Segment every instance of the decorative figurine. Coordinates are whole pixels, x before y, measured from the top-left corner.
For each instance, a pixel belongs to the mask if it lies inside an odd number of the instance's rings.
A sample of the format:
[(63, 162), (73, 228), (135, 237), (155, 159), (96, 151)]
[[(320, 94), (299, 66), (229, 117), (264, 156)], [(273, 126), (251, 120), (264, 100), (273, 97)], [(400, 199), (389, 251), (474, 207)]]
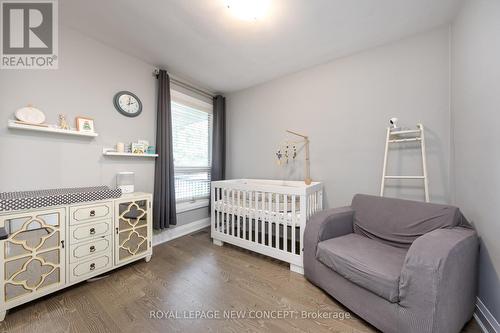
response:
[(60, 129), (69, 130), (70, 128), (67, 122), (66, 117), (64, 114), (59, 114), (59, 127)]

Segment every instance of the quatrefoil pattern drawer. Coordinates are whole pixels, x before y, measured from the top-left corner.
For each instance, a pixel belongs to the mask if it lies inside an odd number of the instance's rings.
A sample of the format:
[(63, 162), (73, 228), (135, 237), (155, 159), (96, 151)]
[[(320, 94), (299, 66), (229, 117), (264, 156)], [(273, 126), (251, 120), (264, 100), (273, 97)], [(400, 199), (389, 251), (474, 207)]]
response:
[(73, 282), (85, 279), (97, 275), (98, 272), (111, 268), (112, 264), (112, 257), (110, 253), (108, 253), (101, 256), (91, 259), (76, 263), (70, 264), (70, 282)]
[(75, 244), (82, 241), (93, 239), (97, 238), (97, 237), (109, 235), (111, 230), (111, 220), (106, 220), (93, 223), (87, 223), (74, 226), (70, 226), (70, 244)]
[(97, 220), (112, 218), (113, 206), (111, 202), (104, 202), (91, 205), (75, 206), (70, 208), (70, 224), (76, 224), (89, 222)]
[(83, 242), (70, 246), (70, 263), (74, 263), (79, 261), (84, 260), (93, 256), (98, 256), (111, 251), (111, 236), (107, 236), (103, 238), (98, 238), (87, 242)]

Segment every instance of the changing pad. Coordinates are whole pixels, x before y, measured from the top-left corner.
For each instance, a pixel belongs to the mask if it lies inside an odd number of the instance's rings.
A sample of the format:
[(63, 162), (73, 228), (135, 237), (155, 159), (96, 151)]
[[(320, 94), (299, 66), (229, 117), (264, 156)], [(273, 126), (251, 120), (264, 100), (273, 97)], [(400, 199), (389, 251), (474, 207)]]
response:
[(53, 189), (30, 191), (6, 192), (0, 192), (0, 212), (38, 208), (71, 204), (76, 203), (102, 200), (106, 199), (119, 198), (122, 194), (121, 189), (111, 189), (106, 186), (96, 186), (94, 187), (70, 188)]

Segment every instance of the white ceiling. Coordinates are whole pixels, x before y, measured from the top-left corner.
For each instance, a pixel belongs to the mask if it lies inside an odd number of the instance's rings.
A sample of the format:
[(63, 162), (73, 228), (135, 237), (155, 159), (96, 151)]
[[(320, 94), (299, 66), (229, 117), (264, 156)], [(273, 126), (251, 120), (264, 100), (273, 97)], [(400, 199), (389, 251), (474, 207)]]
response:
[(223, 0), (64, 0), (60, 2), (60, 19), (63, 24), (154, 65), (163, 67), (176, 76), (213, 91), (228, 92), (242, 89), (293, 72), (365, 49), (396, 40), (450, 22), (462, 0), (272, 0), (268, 16), (256, 21), (240, 21), (232, 16)]

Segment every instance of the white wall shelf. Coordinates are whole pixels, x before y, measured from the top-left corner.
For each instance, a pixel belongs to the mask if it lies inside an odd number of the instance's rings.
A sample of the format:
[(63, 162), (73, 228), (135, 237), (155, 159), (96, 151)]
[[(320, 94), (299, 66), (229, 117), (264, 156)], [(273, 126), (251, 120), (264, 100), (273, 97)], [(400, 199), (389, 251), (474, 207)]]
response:
[(103, 151), (103, 155), (108, 156), (112, 156), (131, 157), (145, 157), (154, 158), (158, 157), (158, 154), (144, 154), (130, 153), (126, 153), (118, 152), (113, 149), (109, 148), (104, 148)]
[(90, 133), (82, 132), (75, 130), (66, 130), (58, 128), (33, 125), (19, 123), (13, 120), (8, 120), (8, 128), (22, 130), (42, 132), (58, 134), (78, 136), (89, 137), (97, 137), (99, 133)]

